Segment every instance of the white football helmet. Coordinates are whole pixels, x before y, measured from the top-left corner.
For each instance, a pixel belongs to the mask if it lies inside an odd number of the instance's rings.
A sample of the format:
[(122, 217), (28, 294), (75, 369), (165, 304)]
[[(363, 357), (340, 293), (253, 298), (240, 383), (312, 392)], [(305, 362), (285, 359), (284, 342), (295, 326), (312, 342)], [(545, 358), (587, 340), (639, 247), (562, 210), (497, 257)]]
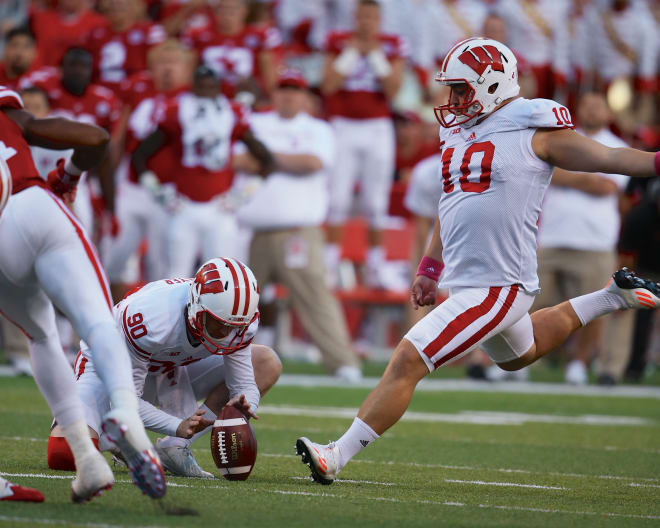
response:
[(490, 113), (503, 101), (519, 94), (520, 88), (518, 82), (517, 59), (509, 48), (496, 40), (484, 38), (469, 38), (457, 44), (448, 52), (436, 77), (437, 82), (451, 87), (462, 84), (467, 85), (467, 92), (460, 104), (453, 104), (451, 91), (448, 103), (434, 108), (436, 117), (442, 126), (446, 128), (457, 126), (468, 128), (476, 123), (476, 118)]
[[(255, 276), (245, 264), (233, 258), (213, 258), (202, 265), (191, 282), (187, 307), (187, 319), (190, 331), (205, 347), (210, 353), (220, 355), (229, 354), (245, 346), (243, 339), (245, 332), (256, 315), (259, 299), (259, 290)], [(227, 337), (220, 340), (228, 344), (219, 343), (210, 336), (205, 325), (209, 317), (235, 329)]]
[(12, 178), (10, 170), (5, 160), (0, 156), (0, 215), (1, 215), (12, 193)]

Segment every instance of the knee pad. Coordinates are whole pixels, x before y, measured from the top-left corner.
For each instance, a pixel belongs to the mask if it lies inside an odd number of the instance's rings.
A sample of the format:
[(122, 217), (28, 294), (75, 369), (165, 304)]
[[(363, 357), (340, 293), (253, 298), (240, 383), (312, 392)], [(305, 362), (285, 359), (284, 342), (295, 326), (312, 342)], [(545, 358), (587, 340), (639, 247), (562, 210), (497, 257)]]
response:
[[(63, 437), (54, 437), (50, 436), (48, 442), (47, 461), (49, 469), (68, 471), (76, 471), (74, 456), (65, 438)], [(92, 442), (97, 450), (99, 449), (99, 439), (91, 438)]]

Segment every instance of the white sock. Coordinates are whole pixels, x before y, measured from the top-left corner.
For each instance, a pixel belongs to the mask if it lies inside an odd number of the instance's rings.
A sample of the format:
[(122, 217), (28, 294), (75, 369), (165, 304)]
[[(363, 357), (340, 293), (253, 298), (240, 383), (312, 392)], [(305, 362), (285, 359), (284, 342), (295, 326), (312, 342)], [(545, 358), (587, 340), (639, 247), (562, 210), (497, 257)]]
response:
[(326, 243), (324, 250), (324, 261), (325, 267), (327, 271), (335, 271), (338, 267), (341, 256), (341, 249), (339, 244), (333, 243)]
[(64, 426), (61, 426), (62, 431), (73, 454), (75, 460), (79, 460), (91, 453), (95, 452), (96, 450), (90, 438), (88, 427), (85, 421), (80, 420)]
[[(196, 433), (189, 439), (185, 440), (189, 446), (194, 442), (200, 437), (206, 434), (210, 431), (213, 426), (212, 425)], [(204, 404), (199, 408), (205, 411), (203, 418), (207, 420), (214, 421), (217, 419), (217, 415), (209, 408)]]
[(350, 459), (375, 440), (380, 436), (367, 424), (356, 416), (352, 424), (346, 432), (335, 444), (339, 451), (338, 470), (342, 469), (346, 465)]
[(621, 296), (602, 288), (601, 290), (571, 299), (569, 301), (579, 319), (583, 327), (593, 320), (601, 316), (620, 310), (628, 308), (626, 301)]
[(383, 246), (373, 246), (369, 248), (367, 256), (367, 266), (372, 269), (378, 268), (384, 264), (385, 260), (385, 252)]

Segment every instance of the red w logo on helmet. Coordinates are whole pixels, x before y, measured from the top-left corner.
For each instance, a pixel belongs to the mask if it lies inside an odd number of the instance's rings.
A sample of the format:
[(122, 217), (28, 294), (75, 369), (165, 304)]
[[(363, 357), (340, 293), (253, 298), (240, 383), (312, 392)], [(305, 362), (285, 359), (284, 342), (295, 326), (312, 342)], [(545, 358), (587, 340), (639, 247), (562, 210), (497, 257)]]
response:
[(504, 72), (504, 69), (501, 56), (499, 50), (494, 45), (484, 45), (484, 46), (472, 48), (465, 51), (458, 57), (460, 61), (475, 71), (478, 75), (482, 75), (488, 66), (491, 66), (494, 71)]
[(220, 274), (215, 264), (209, 263), (201, 268), (197, 273), (195, 277), (195, 283), (200, 285), (199, 294), (213, 293), (221, 293), (225, 291), (221, 280)]

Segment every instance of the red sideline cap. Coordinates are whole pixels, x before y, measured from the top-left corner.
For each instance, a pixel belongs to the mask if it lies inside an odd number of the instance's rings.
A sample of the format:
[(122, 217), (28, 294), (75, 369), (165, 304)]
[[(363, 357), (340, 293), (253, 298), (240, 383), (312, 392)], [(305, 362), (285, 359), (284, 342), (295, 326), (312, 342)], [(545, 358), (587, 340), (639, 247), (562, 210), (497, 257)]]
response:
[(278, 87), (290, 87), (302, 89), (306, 89), (308, 85), (305, 79), (299, 71), (294, 69), (286, 69), (280, 73), (278, 81)]

